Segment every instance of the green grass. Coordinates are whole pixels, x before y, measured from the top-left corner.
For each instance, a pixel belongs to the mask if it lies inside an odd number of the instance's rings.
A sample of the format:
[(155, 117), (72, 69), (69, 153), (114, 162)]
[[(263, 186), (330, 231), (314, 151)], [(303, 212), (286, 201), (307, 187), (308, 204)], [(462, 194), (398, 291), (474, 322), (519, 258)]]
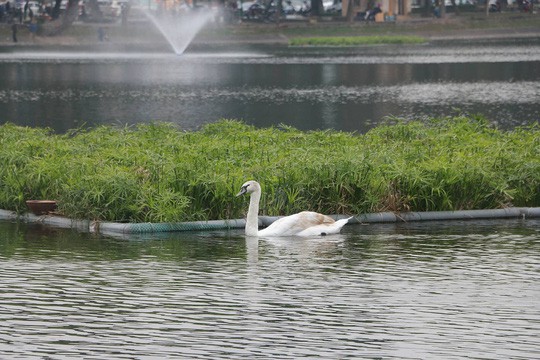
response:
[(56, 199), (60, 210), (65, 216), (113, 221), (152, 222), (239, 218), (246, 212), (247, 198), (234, 198), (242, 182), (255, 178), (263, 185), (262, 213), (272, 215), (287, 214), (306, 209), (328, 213), (355, 214), (380, 211), (413, 211), (495, 208), (510, 206), (540, 206), (540, 126), (534, 126), (505, 131), (493, 128), (482, 118), (457, 117), (380, 126), (362, 135), (333, 131), (304, 132), (285, 126), (260, 129), (235, 121), (226, 120), (206, 126), (199, 131), (185, 132), (170, 124), (154, 124), (120, 128), (105, 126), (58, 135), (46, 129), (21, 127), (10, 124), (0, 126), (0, 208), (25, 212), (27, 199)]
[(396, 36), (387, 35), (385, 36), (353, 36), (331, 37), (309, 37), (293, 38), (289, 40), (289, 45), (294, 46), (352, 46), (367, 45), (390, 44), (417, 44), (427, 42), (424, 38), (416, 36), (406, 36), (394, 35)]

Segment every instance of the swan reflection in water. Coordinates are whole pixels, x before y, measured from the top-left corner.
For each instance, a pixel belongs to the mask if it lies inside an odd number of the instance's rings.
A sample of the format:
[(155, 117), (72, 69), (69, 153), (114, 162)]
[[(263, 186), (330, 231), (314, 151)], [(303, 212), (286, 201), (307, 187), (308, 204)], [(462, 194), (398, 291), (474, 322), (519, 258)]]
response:
[(319, 237), (321, 236), (311, 237), (298, 237), (294, 236), (288, 237), (253, 237), (245, 236), (246, 252), (246, 259), (248, 264), (256, 264), (263, 258), (269, 256), (273, 258), (303, 259), (311, 260), (315, 258), (332, 258), (336, 256), (336, 252), (341, 249), (348, 236), (341, 234), (334, 234), (329, 236)]

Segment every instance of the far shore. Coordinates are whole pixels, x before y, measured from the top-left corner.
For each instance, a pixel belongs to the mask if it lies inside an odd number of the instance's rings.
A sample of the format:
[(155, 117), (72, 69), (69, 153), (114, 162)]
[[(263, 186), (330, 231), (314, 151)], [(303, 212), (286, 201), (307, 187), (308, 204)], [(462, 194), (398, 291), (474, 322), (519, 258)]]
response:
[[(409, 35), (420, 36), (429, 41), (483, 41), (522, 39), (540, 39), (540, 14), (526, 14), (514, 12), (493, 14), (476, 13), (464, 13), (457, 16), (451, 13), (444, 19), (417, 15), (400, 18), (396, 23), (382, 23), (348, 22), (341, 20), (284, 21), (277, 25), (273, 23), (260, 23), (244, 22), (232, 24), (209, 24), (193, 41), (194, 46), (235, 44), (240, 45), (288, 45), (291, 38), (311, 36), (359, 36), (382, 35)], [(166, 42), (158, 31), (144, 21), (132, 21), (123, 27), (119, 23), (101, 24), (75, 23), (60, 36), (32, 36), (26, 26), (19, 24), (18, 43), (12, 41), (10, 24), (0, 24), (0, 48), (36, 47), (43, 48), (58, 46), (100, 46), (106, 49), (114, 46), (145, 45), (166, 46)], [(98, 41), (97, 30), (101, 26), (107, 34), (106, 40), (102, 42)]]

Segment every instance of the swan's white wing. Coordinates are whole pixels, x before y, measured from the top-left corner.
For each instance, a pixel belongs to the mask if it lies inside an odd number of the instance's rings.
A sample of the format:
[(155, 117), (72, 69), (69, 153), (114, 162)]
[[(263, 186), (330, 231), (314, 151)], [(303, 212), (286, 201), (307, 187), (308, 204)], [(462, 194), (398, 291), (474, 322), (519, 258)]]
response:
[(335, 234), (339, 233), (341, 229), (351, 218), (342, 219), (330, 224), (322, 224), (310, 227), (296, 234), (298, 236), (305, 237), (326, 235)]
[[(259, 231), (258, 236), (289, 236), (298, 235), (310, 228), (320, 226), (328, 226), (336, 223), (335, 221), (330, 217), (314, 212), (305, 211), (300, 213), (281, 218), (277, 220), (265, 229)], [(304, 236), (310, 236), (314, 234), (301, 235)], [(320, 231), (318, 235), (321, 235)], [(342, 224), (339, 228), (343, 226)]]

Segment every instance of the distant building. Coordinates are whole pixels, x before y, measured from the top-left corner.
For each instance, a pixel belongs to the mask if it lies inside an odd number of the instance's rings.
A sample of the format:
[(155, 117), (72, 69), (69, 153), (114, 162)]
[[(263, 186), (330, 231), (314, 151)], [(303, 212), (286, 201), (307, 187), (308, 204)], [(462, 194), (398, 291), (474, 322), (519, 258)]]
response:
[[(380, 4), (381, 9), (384, 15), (389, 16), (400, 16), (409, 15), (411, 12), (411, 2), (415, 0), (352, 0), (354, 8), (353, 10), (353, 14), (362, 13), (369, 9), (368, 6), (372, 4)], [(342, 0), (342, 16), (347, 16), (347, 11), (349, 0)]]

